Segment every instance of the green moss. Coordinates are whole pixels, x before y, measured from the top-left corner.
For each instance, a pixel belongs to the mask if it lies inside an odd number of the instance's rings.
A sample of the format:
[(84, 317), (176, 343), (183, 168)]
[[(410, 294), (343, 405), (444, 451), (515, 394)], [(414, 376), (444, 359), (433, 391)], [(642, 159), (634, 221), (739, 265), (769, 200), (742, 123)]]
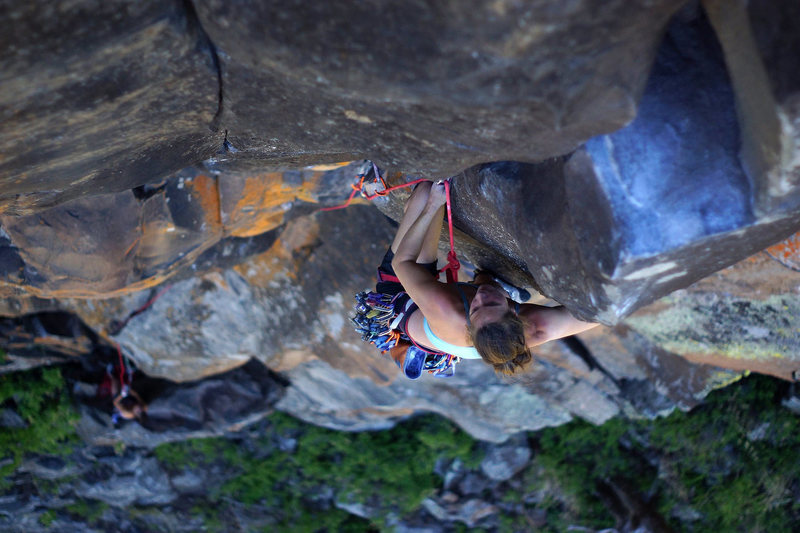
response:
[(654, 445), (663, 450), (670, 469), (688, 490), (682, 500), (704, 514), (708, 524), (723, 529), (765, 530), (766, 524), (783, 524), (787, 527), (800, 516), (790, 505), (792, 487), (800, 477), (800, 466), (796, 459), (800, 452), (800, 439), (795, 415), (779, 406), (780, 385), (775, 380), (754, 376), (737, 386), (713, 395), (689, 417), (672, 416), (653, 428), (650, 438)]
[(53, 454), (64, 454), (72, 451), (71, 443), (77, 440), (74, 428), (79, 416), (71, 402), (69, 394), (59, 368), (47, 368), (0, 375), (0, 406), (15, 410), (28, 426), (23, 428), (7, 428), (0, 432), (0, 455), (11, 460), (0, 469), (0, 487), (8, 482), (4, 479), (15, 470), (26, 453)]
[(191, 510), (193, 515), (202, 517), (204, 528), (205, 531), (209, 533), (217, 533), (226, 531), (223, 521), (220, 518), (220, 514), (217, 507), (206, 505), (196, 505)]
[(105, 502), (93, 500), (84, 500), (82, 499), (64, 507), (64, 510), (75, 518), (81, 519), (90, 524), (98, 520), (109, 507)]
[(631, 473), (647, 466), (638, 464), (619, 449), (619, 441), (628, 428), (626, 422), (621, 419), (613, 419), (600, 427), (578, 420), (565, 425), (543, 431), (539, 435), (540, 452), (537, 459), (547, 472), (556, 479), (562, 490), (574, 498), (567, 510), (572, 511), (581, 516), (585, 525), (600, 528), (614, 526), (613, 519), (600, 499), (595, 496), (594, 481)]
[(39, 521), (43, 526), (48, 527), (54, 522), (57, 517), (56, 511), (52, 509), (48, 509), (42, 513), (39, 517)]
[(196, 468), (200, 466), (209, 464), (218, 457), (235, 450), (230, 441), (223, 438), (203, 438), (159, 445), (154, 451), (156, 458), (166, 466), (176, 469), (183, 468)]
[[(172, 468), (197, 468), (221, 460), (238, 474), (221, 484), (212, 496), (216, 500), (232, 499), (248, 505), (261, 505), (275, 510), (279, 522), (294, 531), (340, 530), (363, 531), (368, 523), (336, 508), (320, 512), (313, 498), (321, 487), (337, 487), (337, 498), (356, 503), (366, 503), (383, 510), (382, 516), (391, 511), (402, 515), (418, 508), (423, 500), (438, 488), (440, 480), (433, 472), (434, 462), (441, 457), (460, 457), (471, 465), (478, 465), (482, 457), (474, 441), (451, 423), (439, 417), (420, 417), (399, 425), (390, 431), (352, 433), (335, 431), (305, 424), (278, 412), (269, 419), (276, 435), (296, 439), (297, 447), (292, 453), (275, 451), (265, 457), (244, 453), (231, 441), (219, 438), (160, 445), (155, 452), (160, 461)], [(263, 442), (264, 448), (270, 449), (269, 442)]]

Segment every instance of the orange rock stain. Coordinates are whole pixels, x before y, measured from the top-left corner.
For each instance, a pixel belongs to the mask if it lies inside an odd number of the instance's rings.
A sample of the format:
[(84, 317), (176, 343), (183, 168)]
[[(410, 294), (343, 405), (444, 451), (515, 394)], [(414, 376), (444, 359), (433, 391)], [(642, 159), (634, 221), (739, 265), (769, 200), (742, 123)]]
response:
[(319, 224), (310, 220), (295, 220), (288, 224), (280, 236), (266, 252), (250, 259), (246, 262), (233, 267), (251, 286), (266, 287), (280, 274), (291, 280), (296, 281), (302, 269), (302, 263), (307, 255), (305, 251), (313, 247), (319, 233)]
[(296, 186), (286, 184), (282, 173), (274, 172), (246, 178), (241, 195), (230, 214), (227, 230), (230, 235), (238, 237), (249, 237), (264, 233), (280, 225), (283, 221), (283, 217), (288, 205), (295, 201), (317, 202), (313, 194), (318, 187), (319, 179), (324, 172), (315, 172), (300, 185)]
[(766, 252), (775, 259), (779, 261), (786, 266), (796, 269), (800, 269), (800, 231), (783, 241), (772, 246), (766, 249)]
[(221, 231), (222, 227), (222, 222), (220, 208), (220, 200), (217, 180), (205, 175), (197, 175), (192, 179), (186, 181), (186, 185), (203, 208), (204, 220), (210, 231)]
[(282, 273), (291, 280), (297, 281), (297, 275), (293, 270), (293, 263), (291, 253), (279, 238), (267, 251), (254, 257), (250, 258), (247, 262), (236, 265), (232, 268), (238, 273), (247, 281), (249, 285), (256, 287), (267, 287), (278, 275)]
[[(200, 253), (226, 236), (249, 237), (265, 233), (283, 224), (286, 213), (294, 202), (318, 203), (320, 180), (329, 167), (339, 167), (345, 163), (302, 170), (303, 180), (286, 180), (282, 172), (263, 173), (244, 177), (216, 177), (200, 174), (184, 179), (184, 186), (202, 208), (196, 211), (203, 215), (205, 240), (200, 241), (201, 236), (176, 226), (166, 203), (151, 208), (146, 219), (141, 221), (137, 236), (120, 247), (119, 261), (132, 261), (146, 266), (163, 265), (163, 271), (145, 278), (135, 279), (135, 274), (122, 279), (108, 280), (104, 283), (72, 283), (63, 279), (55, 280), (38, 287), (0, 281), (0, 295), (21, 291), (27, 296), (42, 298), (67, 298), (98, 299), (113, 298), (155, 287), (167, 281), (177, 269), (191, 263)], [(235, 268), (238, 272), (257, 286), (264, 286), (278, 275), (296, 278), (298, 265), (318, 234), (318, 228), (312, 223), (313, 229), (301, 229), (300, 225), (309, 225), (306, 218), (297, 225), (290, 222), (280, 237), (268, 251)], [(191, 248), (186, 255), (169, 264), (169, 250)], [(389, 184), (403, 182), (403, 174), (393, 173), (386, 179)], [(358, 196), (353, 203), (367, 203)], [(342, 191), (344, 197), (350, 191)]]

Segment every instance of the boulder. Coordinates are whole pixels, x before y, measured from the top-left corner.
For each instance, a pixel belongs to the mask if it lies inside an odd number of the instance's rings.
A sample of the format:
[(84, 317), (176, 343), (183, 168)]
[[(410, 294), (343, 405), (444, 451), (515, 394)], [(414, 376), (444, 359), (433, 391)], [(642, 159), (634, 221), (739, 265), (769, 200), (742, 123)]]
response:
[(105, 463), (111, 468), (99, 468), (98, 471), (104, 470), (105, 476), (96, 474), (91, 483), (81, 480), (76, 484), (75, 493), (80, 498), (92, 500), (98, 500), (112, 506), (123, 508), (135, 505), (165, 505), (170, 503), (178, 497), (170, 485), (169, 477), (155, 457), (144, 457), (130, 454), (126, 460), (121, 461), (113, 460)]
[(483, 460), (482, 461), (480, 467), (484, 475), (494, 481), (506, 481), (512, 477), (528, 465), (531, 455), (531, 450), (524, 435), (519, 435), (508, 440), (507, 442), (500, 445), (490, 445)]

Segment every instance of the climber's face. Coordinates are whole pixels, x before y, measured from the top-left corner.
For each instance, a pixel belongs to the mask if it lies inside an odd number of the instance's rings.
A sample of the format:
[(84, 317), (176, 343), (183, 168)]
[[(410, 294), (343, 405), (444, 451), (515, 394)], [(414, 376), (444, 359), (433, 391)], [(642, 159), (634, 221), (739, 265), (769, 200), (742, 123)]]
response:
[(470, 320), (475, 328), (479, 329), (483, 326), (501, 319), (509, 309), (506, 292), (497, 285), (490, 283), (486, 283), (479, 286), (474, 298), (471, 303), (469, 312)]

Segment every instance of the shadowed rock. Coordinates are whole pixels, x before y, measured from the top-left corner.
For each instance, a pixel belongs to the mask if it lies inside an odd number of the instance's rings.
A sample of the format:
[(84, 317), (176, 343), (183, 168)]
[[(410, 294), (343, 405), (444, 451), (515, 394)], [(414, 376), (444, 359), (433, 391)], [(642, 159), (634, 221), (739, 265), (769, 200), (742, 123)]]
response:
[(603, 6), (462, 2), (408, 4), (391, 0), (367, 4), (286, 2), (274, 5), (244, 0), (233, 2), (81, 2), (9, 4), (3, 27), (2, 79), (0, 149), (6, 156), (0, 165), (0, 209), (12, 214), (28, 213), (85, 195), (114, 192), (158, 181), (182, 168), (208, 159), (219, 168), (244, 168), (249, 172), (368, 157), (408, 172), (444, 177), (482, 161), (504, 159), (531, 161), (569, 152), (592, 136), (617, 129), (631, 120), (665, 24), (685, 0), (604, 2)]
[[(754, 10), (756, 37), (733, 42), (729, 34), (750, 24), (743, 10), (721, 13), (716, 2), (705, 2), (714, 28), (695, 5), (679, 12), (649, 69), (667, 19), (682, 3), (665, 1), (647, 7), (615, 2), (589, 17), (591, 7), (454, 3), (413, 9), (386, 1), (371, 6), (285, 3), (278, 8), (247, 2), (198, 2), (199, 23), (189, 3), (185, 13), (162, 12), (152, 6), (119, 15), (158, 29), (128, 30), (147, 47), (158, 47), (158, 32), (183, 30), (198, 50), (179, 49), (193, 61), (208, 61), (219, 48), (223, 93), (219, 122), (227, 131), (222, 151), (207, 164), (226, 179), (190, 176), (191, 190), (182, 190), (183, 178), (163, 181), (164, 169), (137, 169), (138, 180), (105, 180), (113, 190), (150, 181), (156, 183), (96, 204), (85, 198), (35, 220), (5, 216), (2, 220), (9, 254), (2, 265), (12, 287), (27, 287), (38, 296), (92, 295), (150, 287), (171, 272), (190, 265), (224, 236), (252, 237), (279, 226), (282, 216), (248, 216), (277, 206), (283, 193), (263, 188), (270, 175), (237, 174), (230, 169), (348, 158), (364, 153), (396, 170), (444, 176), (475, 162), (512, 158), (535, 163), (486, 163), (463, 172), (456, 187), (455, 210), (465, 257), (478, 266), (498, 271), (514, 283), (534, 287), (583, 318), (613, 324), (638, 308), (786, 237), (800, 226), (800, 196), (793, 182), (797, 136), (793, 128), (794, 78), (775, 71), (783, 56), (765, 36), (764, 22), (795, 15), (791, 7)], [(55, 25), (56, 38), (27, 33), (21, 44), (60, 56), (82, 35)], [(51, 76), (52, 63), (28, 63), (21, 51), (11, 57), (16, 78)], [(94, 178), (60, 183), (56, 203), (81, 193)], [(45, 190), (51, 185), (6, 179), (8, 193)], [(91, 53), (101, 54), (104, 33), (117, 27), (105, 22), (89, 41)], [(13, 116), (41, 120), (27, 97), (14, 103), (32, 107)], [(22, 11), (18, 18), (49, 21), (52, 14)], [(761, 123), (752, 118), (767, 107), (777, 119)], [(771, 99), (768, 77), (780, 78), (780, 92)], [(9, 136), (9, 151), (22, 154), (15, 136)], [(60, 98), (69, 86), (54, 85), (49, 91)], [(8, 172), (30, 173), (12, 160)], [(603, 135), (629, 122), (640, 98), (635, 120), (621, 130)], [(117, 157), (103, 153), (103, 170)], [(769, 68), (759, 68), (761, 54), (768, 56)], [(58, 113), (73, 113), (68, 106), (58, 106)]]
[(205, 438), (227, 434), (237, 431), (260, 420), (272, 412), (275, 404), (283, 394), (285, 384), (265, 367), (256, 361), (250, 361), (241, 367), (204, 380), (180, 384), (166, 382), (148, 386), (153, 380), (134, 378), (133, 386), (148, 403), (147, 416), (141, 423), (131, 422), (125, 423), (120, 427), (114, 427), (109, 416), (87, 406), (82, 406), (83, 415), (76, 430), (87, 442), (97, 445), (111, 445), (122, 441), (127, 445), (151, 448), (163, 443), (191, 438)]
[(754, 208), (759, 215), (769, 216), (777, 210), (797, 208), (797, 189), (800, 183), (800, 77), (797, 73), (795, 51), (800, 44), (800, 5), (789, 0), (770, 2), (727, 2), (723, 0), (704, 0), (703, 4), (720, 42), (734, 90), (741, 135), (739, 153), (743, 165), (754, 185)]
[[(689, 362), (682, 357), (658, 347), (626, 326), (618, 326), (612, 329), (596, 329), (580, 334), (579, 338), (595, 358), (616, 380), (620, 396), (630, 403), (629, 415), (654, 417), (667, 414), (677, 407), (683, 410), (688, 410), (699, 404), (710, 391), (728, 384), (740, 378), (742, 373), (732, 370), (725, 370), (719, 366)], [(726, 366), (720, 359), (716, 361)]]
[(180, 2), (134, 2), (83, 0), (76, 2), (4, 2), (0, 36), (0, 154), (0, 211), (20, 214), (83, 196), (117, 192), (160, 179), (211, 156), (222, 144), (224, 134), (209, 130), (219, 105), (218, 75), (210, 45)]

